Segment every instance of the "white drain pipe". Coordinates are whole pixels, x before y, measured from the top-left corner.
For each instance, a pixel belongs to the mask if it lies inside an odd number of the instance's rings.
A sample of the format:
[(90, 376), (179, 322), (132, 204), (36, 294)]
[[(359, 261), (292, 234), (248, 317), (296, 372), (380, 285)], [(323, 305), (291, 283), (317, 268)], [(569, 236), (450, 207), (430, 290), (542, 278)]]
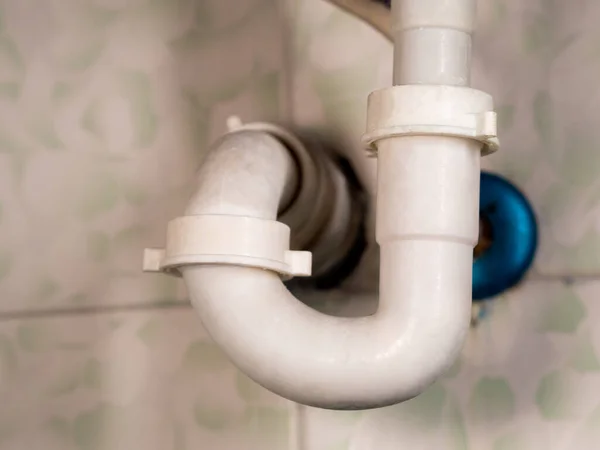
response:
[(392, 3), (392, 23), (391, 32), (394, 45), (394, 84), (401, 85), (422, 84), (456, 86), (468, 86), (470, 81), (472, 35), (476, 10), (476, 0), (399, 0)]
[[(302, 304), (285, 288), (277, 271), (290, 274), (306, 271), (306, 255), (287, 251), (280, 242), (271, 246), (260, 233), (243, 237), (244, 229), (268, 230), (296, 181), (286, 147), (262, 131), (241, 131), (225, 137), (213, 151), (198, 175), (199, 185), (185, 217), (188, 222), (216, 221), (229, 239), (217, 235), (203, 239), (202, 227), (174, 234), (165, 252), (149, 252), (145, 263), (148, 269), (175, 267), (183, 274), (192, 302), (207, 330), (240, 369), (264, 387), (284, 397), (303, 404), (332, 409), (365, 409), (403, 402), (419, 394), (449, 368), (460, 351), (470, 321), (472, 253), (478, 234), (479, 153), (494, 150), (497, 145), (491, 99), (487, 94), (464, 87), (468, 80), (468, 58), (474, 11), (474, 0), (402, 0), (395, 7), (395, 29), (399, 38), (395, 76), (395, 84), (406, 84), (370, 94), (367, 141), (378, 156), (377, 241), (381, 247), (380, 300), (378, 311), (372, 317), (342, 318), (323, 315)], [(419, 62), (432, 54), (416, 54), (404, 41), (422, 50), (436, 48), (444, 55), (443, 61)], [(214, 255), (229, 245), (247, 249), (236, 261)], [(285, 237), (285, 230), (273, 227), (273, 233)]]

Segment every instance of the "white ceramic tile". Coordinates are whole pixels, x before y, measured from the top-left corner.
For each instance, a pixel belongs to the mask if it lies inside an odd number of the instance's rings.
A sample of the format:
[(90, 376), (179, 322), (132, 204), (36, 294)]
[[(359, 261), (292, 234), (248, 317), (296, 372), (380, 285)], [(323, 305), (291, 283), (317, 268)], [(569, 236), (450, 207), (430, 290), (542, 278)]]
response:
[(0, 445), (1, 449), (106, 450), (141, 448), (163, 450), (220, 449), (279, 450), (287, 448), (288, 430), (288, 402), (264, 390), (237, 371), (204, 332), (196, 315), (191, 309), (63, 318), (52, 317), (0, 323)]
[(143, 247), (164, 245), (166, 222), (182, 213), (196, 169), (209, 143), (225, 131), (225, 118), (234, 112), (246, 120), (265, 120), (278, 118), (282, 55), (277, 0), (176, 0), (73, 0), (59, 1), (29, 0), (20, 2), (0, 1), (0, 195), (0, 306), (1, 310), (177, 300), (184, 295), (180, 284), (172, 279), (140, 273)]
[(331, 411), (306, 407), (306, 417), (304, 430), (306, 435), (304, 439), (307, 450), (345, 450), (349, 448), (351, 438), (354, 431), (366, 413), (357, 411), (349, 411), (345, 412)]

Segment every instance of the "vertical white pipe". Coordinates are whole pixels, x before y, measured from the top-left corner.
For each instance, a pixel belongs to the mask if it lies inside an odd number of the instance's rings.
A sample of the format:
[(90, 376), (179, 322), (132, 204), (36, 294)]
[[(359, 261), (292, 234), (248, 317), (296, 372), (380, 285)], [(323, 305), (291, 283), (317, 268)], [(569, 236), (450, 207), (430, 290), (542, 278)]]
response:
[(401, 239), (426, 240), (433, 239), (450, 240), (467, 244), (470, 252), (477, 239), (479, 222), (478, 218), (480, 155), (480, 143), (468, 139), (438, 136), (415, 136), (383, 139), (378, 144), (378, 162), (377, 241), (382, 246), (389, 242)]
[(456, 86), (468, 86), (470, 82), (471, 35), (473, 31), (475, 14), (475, 0), (394, 0), (392, 4), (392, 35), (394, 42), (394, 85), (417, 84), (447, 85)]

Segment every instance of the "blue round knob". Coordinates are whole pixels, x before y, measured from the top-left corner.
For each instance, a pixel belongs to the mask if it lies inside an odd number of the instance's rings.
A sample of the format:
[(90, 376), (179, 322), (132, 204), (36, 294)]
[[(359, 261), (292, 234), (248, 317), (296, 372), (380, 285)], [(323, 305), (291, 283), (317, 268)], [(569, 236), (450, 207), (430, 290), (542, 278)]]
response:
[(517, 284), (523, 277), (533, 262), (538, 240), (537, 222), (532, 207), (524, 195), (511, 183), (498, 175), (482, 172), (480, 180), (480, 217), (482, 226), (487, 229), (489, 245), (474, 261), (473, 268), (473, 301), (480, 301), (497, 295)]

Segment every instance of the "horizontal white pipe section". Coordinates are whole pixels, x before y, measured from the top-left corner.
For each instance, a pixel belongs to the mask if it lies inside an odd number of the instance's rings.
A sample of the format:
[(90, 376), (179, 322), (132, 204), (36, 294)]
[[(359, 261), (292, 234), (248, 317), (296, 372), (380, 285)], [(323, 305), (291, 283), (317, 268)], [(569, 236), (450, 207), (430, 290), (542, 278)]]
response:
[[(460, 350), (470, 319), (472, 248), (476, 238), (476, 228), (461, 215), (477, 218), (478, 167), (477, 145), (465, 140), (449, 138), (406, 138), (406, 144), (396, 142), (405, 152), (381, 146), (379, 184), (380, 193), (378, 238), (381, 248), (380, 304), (376, 315), (360, 318), (339, 318), (321, 314), (299, 302), (285, 287), (276, 273), (250, 268), (210, 265), (187, 266), (182, 269), (192, 302), (209, 333), (239, 368), (260, 384), (286, 398), (309, 405), (337, 409), (359, 409), (383, 406), (401, 402), (416, 396), (450, 366)], [(242, 152), (239, 139), (226, 138), (211, 154), (199, 174), (200, 185), (186, 214), (245, 214), (253, 217), (274, 218), (279, 203), (272, 192), (283, 194), (290, 174), (279, 176), (272, 174), (275, 168), (286, 174), (286, 158), (274, 153), (287, 151), (281, 146), (273, 146), (260, 136), (246, 136), (244, 144), (253, 145)], [(429, 217), (417, 204), (430, 196), (436, 204), (424, 202), (431, 208)], [(407, 214), (400, 221), (396, 208), (418, 213), (414, 220)], [(410, 166), (421, 169), (430, 164), (431, 177), (421, 171), (409, 174)], [(466, 194), (463, 202), (453, 197)], [(426, 156), (433, 149), (435, 156)], [(414, 229), (420, 223), (423, 229)]]
[(419, 84), (466, 86), (470, 85), (470, 60), (475, 11), (475, 0), (399, 0), (392, 3), (392, 35), (394, 43), (394, 85)]

